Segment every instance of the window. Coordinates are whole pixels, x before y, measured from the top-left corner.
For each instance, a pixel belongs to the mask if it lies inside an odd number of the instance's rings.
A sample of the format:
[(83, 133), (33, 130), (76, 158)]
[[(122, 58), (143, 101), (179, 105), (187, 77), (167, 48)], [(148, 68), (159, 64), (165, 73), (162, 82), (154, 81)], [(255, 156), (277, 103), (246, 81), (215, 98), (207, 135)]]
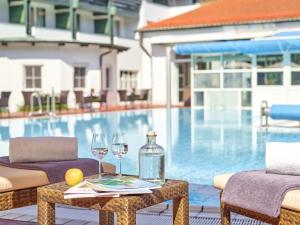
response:
[(41, 66), (25, 66), (25, 88), (28, 89), (40, 89), (41, 87)]
[(300, 67), (300, 54), (299, 53), (297, 54), (291, 54), (291, 67), (295, 68), (296, 67)]
[(38, 27), (45, 27), (46, 25), (46, 10), (43, 8), (36, 8), (36, 20), (34, 25)]
[(195, 92), (194, 95), (194, 105), (197, 106), (204, 106), (204, 93), (202, 92)]
[(20, 23), (18, 24), (24, 23), (24, 9), (23, 4), (21, 5), (13, 5), (9, 6), (9, 22), (14, 23)]
[(246, 55), (224, 55), (223, 59), (224, 65), (224, 69), (251, 69), (252, 65), (252, 62), (251, 57), (250, 57)]
[(137, 72), (135, 71), (129, 71), (124, 70), (120, 71), (120, 86), (119, 84), (120, 89), (125, 90), (132, 91), (132, 88), (137, 88)]
[(283, 66), (283, 56), (281, 55), (259, 55), (261, 56), (257, 56), (257, 68), (282, 68)]
[(109, 34), (109, 24), (107, 19), (106, 18), (104, 19), (100, 19), (94, 20), (94, 32), (100, 34)]
[(195, 58), (195, 70), (216, 70), (220, 69), (220, 56), (199, 56)]
[(252, 105), (252, 100), (251, 91), (242, 91), (241, 94), (241, 103), (242, 107), (248, 107)]
[(257, 85), (282, 85), (283, 83), (283, 73), (281, 72), (258, 72), (257, 75)]
[(70, 17), (69, 12), (59, 12), (61, 13), (56, 13), (56, 28), (63, 29), (69, 29), (70, 27)]
[(74, 70), (74, 88), (85, 88), (85, 84), (86, 68), (84, 67), (75, 67)]
[(244, 73), (240, 72), (235, 72), (237, 73), (224, 73), (224, 88), (250, 88), (251, 86), (251, 73), (249, 72)]
[(208, 73), (206, 74), (195, 74), (194, 81), (194, 88), (220, 88), (220, 74), (216, 73)]
[(294, 71), (293, 73), (292, 71), (291, 84), (294, 85), (300, 85), (300, 71)]

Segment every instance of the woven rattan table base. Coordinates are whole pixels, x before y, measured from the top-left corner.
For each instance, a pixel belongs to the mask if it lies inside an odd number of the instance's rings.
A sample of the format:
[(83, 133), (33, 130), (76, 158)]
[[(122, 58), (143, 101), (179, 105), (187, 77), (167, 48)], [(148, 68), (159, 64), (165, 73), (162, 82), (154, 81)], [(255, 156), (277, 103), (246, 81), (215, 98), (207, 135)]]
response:
[[(237, 213), (254, 219), (259, 220), (266, 223), (274, 225), (300, 225), (300, 212), (295, 211), (289, 209), (281, 208), (279, 218), (274, 218), (261, 214), (241, 208), (225, 204), (221, 202), (221, 224), (224, 225), (229, 225), (231, 224), (231, 220), (230, 216), (231, 212)], [(222, 193), (222, 191), (220, 196), (221, 198)]]
[(126, 196), (122, 196), (118, 198), (94, 198), (72, 199), (64, 199), (64, 193), (69, 187), (64, 182), (38, 188), (38, 225), (55, 225), (55, 205), (56, 203), (99, 210), (99, 220), (102, 225), (114, 225), (113, 211), (117, 214), (117, 225), (136, 225), (136, 211), (145, 208), (161, 203), (168, 200), (173, 200), (173, 225), (189, 225), (189, 214), (188, 191), (188, 183), (184, 181), (174, 180), (169, 180), (159, 189), (153, 190), (153, 193), (140, 195)]

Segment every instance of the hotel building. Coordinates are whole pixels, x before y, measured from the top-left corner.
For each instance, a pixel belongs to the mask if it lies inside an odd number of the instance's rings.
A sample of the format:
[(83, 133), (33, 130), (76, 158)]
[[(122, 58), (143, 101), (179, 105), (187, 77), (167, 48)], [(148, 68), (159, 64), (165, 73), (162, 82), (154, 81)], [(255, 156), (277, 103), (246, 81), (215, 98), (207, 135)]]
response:
[(275, 103), (292, 104), (300, 104), (300, 2), (296, 0), (218, 0), (201, 6), (186, 13), (154, 23), (150, 23), (140, 30), (143, 44), (149, 56), (144, 55), (144, 60), (148, 60), (150, 67), (142, 69), (151, 70), (153, 77), (153, 101), (157, 103), (167, 103), (167, 105), (182, 104), (194, 107), (217, 108), (251, 108), (258, 112), (261, 101), (266, 100), (271, 104)]

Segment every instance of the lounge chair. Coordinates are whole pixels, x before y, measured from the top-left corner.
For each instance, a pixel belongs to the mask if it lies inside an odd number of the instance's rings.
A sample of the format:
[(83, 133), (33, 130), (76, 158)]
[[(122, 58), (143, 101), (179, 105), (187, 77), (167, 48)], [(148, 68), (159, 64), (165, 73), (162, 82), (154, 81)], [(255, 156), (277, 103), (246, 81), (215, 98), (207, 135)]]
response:
[[(35, 205), (37, 202), (37, 187), (42, 186), (50, 184), (48, 178), (44, 171), (33, 170), (19, 169), (2, 166), (0, 166), (0, 211), (32, 205)], [(106, 163), (102, 163), (103, 168), (103, 172), (111, 173), (115, 173), (115, 168), (112, 164)]]
[[(240, 214), (267, 223), (277, 225), (300, 225), (300, 190), (292, 190), (287, 193), (284, 199), (281, 207), (280, 216), (276, 219), (269, 217), (268, 216), (247, 210), (220, 202), (221, 206), (221, 225), (230, 225), (230, 213), (232, 212)], [(221, 190), (220, 198), (225, 186), (229, 179), (233, 174), (227, 174), (214, 177), (214, 186)]]

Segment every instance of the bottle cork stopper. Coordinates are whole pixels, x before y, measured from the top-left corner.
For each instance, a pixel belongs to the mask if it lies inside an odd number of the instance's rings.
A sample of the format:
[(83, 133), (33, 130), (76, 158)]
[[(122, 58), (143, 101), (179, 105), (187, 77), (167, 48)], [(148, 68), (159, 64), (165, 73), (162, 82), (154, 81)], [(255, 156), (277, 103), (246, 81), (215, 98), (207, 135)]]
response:
[(148, 131), (147, 136), (156, 136), (156, 135), (155, 131)]

